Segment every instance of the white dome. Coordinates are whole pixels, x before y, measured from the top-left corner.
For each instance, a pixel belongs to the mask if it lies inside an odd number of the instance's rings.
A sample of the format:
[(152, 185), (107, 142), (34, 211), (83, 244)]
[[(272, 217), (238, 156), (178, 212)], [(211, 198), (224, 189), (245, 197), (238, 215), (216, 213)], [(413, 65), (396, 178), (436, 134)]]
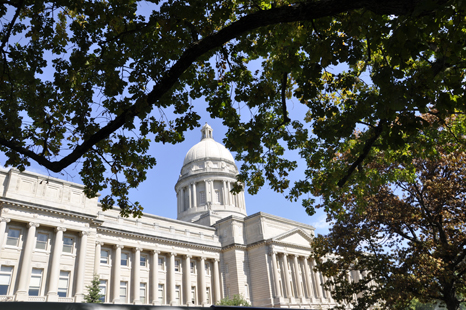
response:
[(212, 128), (206, 123), (201, 130), (203, 134), (202, 136), (202, 140), (191, 148), (187, 153), (184, 159), (183, 166), (195, 161), (207, 159), (214, 159), (223, 160), (234, 164), (234, 159), (230, 151), (221, 144), (215, 141), (212, 137)]

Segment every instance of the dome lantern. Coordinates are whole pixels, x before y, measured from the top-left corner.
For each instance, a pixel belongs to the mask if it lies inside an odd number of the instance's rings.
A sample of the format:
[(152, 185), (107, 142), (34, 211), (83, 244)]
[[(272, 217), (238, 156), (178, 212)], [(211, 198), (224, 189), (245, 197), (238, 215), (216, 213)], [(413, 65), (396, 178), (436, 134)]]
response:
[(201, 130), (201, 141), (192, 147), (187, 153), (185, 157), (178, 181), (175, 186), (175, 190), (177, 194), (177, 218), (184, 221), (193, 222), (210, 226), (217, 221), (228, 216), (233, 215), (241, 217), (247, 216), (245, 206), (244, 191), (234, 195), (230, 192), (236, 182), (236, 177), (238, 171), (232, 155), (224, 146), (213, 139), (213, 129), (206, 123)]

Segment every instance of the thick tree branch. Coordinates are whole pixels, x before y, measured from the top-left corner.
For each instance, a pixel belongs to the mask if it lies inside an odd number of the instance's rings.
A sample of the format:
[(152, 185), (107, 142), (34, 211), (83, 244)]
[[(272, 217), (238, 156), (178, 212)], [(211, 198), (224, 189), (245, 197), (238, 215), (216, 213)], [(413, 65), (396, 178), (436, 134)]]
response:
[[(163, 95), (176, 84), (181, 75), (200, 57), (213, 49), (221, 47), (225, 43), (249, 31), (262, 27), (275, 24), (311, 20), (334, 15), (362, 8), (372, 11), (377, 14), (396, 15), (411, 15), (418, 6), (422, 4), (424, 0), (387, 0), (383, 1), (363, 0), (324, 0), (320, 1), (308, 0), (308, 1), (257, 12), (241, 18), (225, 28), (190, 45), (172, 67), (164, 73), (145, 100), (139, 100), (79, 145), (69, 154), (58, 161), (51, 161), (47, 158), (39, 155), (28, 149), (22, 142), (8, 140), (0, 138), (0, 144), (34, 160), (51, 171), (58, 172), (73, 163), (100, 141), (107, 138), (114, 132), (129, 122), (133, 122), (134, 118), (142, 111), (146, 111), (149, 107), (154, 106)], [(445, 4), (446, 0), (436, 0), (437, 5)], [(345, 179), (340, 181), (342, 187), (349, 175)], [(352, 170), (357, 166), (357, 163)]]
[(371, 138), (367, 140), (365, 144), (362, 152), (358, 158), (356, 160), (349, 168), (346, 175), (341, 179), (339, 181), (337, 184), (340, 188), (344, 185), (357, 167), (360, 167), (363, 161), (368, 155), (372, 147), (375, 142), (380, 136), (386, 123), (386, 120), (381, 120), (378, 125), (373, 131), (373, 134)]

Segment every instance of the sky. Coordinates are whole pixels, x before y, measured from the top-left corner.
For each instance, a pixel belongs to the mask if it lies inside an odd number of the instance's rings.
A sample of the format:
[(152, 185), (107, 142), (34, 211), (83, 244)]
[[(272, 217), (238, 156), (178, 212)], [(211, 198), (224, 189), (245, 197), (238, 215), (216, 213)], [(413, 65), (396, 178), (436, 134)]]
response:
[[(174, 188), (181, 170), (184, 158), (189, 149), (201, 140), (201, 128), (199, 127), (186, 133), (184, 142), (174, 145), (170, 144), (152, 143), (149, 152), (157, 161), (157, 165), (148, 171), (147, 179), (136, 189), (130, 191), (130, 198), (132, 202), (139, 201), (144, 208), (143, 212), (169, 218), (176, 219), (176, 194)], [(328, 225), (325, 214), (321, 209), (312, 217), (307, 215), (301, 201), (293, 202), (286, 200), (284, 194), (276, 193), (266, 185), (255, 196), (245, 192), (246, 209), (248, 216), (261, 211), (267, 213), (314, 226), (317, 234), (328, 234)], [(228, 129), (222, 124), (220, 119), (212, 119), (205, 109), (207, 104), (200, 98), (198, 101), (193, 103), (201, 117), (200, 124), (208, 123), (213, 129), (213, 139), (221, 144)], [(31, 160), (31, 165), (26, 170), (77, 183), (82, 184), (79, 174), (79, 170), (72, 165), (63, 173), (53, 173)], [(295, 98), (287, 103), (291, 119), (302, 118), (304, 107)], [(297, 170), (290, 176), (296, 179), (304, 170), (304, 166), (298, 164)], [(289, 157), (299, 160), (299, 156), (295, 153), (288, 152)], [(0, 160), (5, 163), (5, 155), (1, 154)], [(242, 163), (236, 162), (238, 169)], [(101, 194), (108, 194), (105, 190)]]
[[(149, 153), (157, 159), (157, 165), (148, 172), (147, 180), (136, 189), (130, 192), (130, 198), (132, 202), (139, 201), (144, 208), (144, 213), (153, 214), (169, 218), (177, 218), (176, 194), (174, 188), (181, 170), (184, 157), (190, 148), (200, 141), (201, 137), (200, 127), (186, 133), (184, 142), (176, 145), (156, 143), (152, 143)], [(321, 210), (317, 210), (316, 214), (311, 217), (307, 215), (301, 201), (291, 202), (285, 199), (285, 194), (276, 193), (266, 185), (255, 195), (251, 195), (245, 192), (245, 197), (247, 214), (251, 215), (260, 211), (314, 226), (317, 234), (327, 234), (329, 225), (326, 221), (326, 214)], [(201, 117), (200, 124), (208, 123), (213, 129), (214, 140), (221, 143), (228, 129), (222, 124), (220, 119), (211, 119), (209, 114), (206, 110), (207, 105), (202, 98), (192, 103)], [(31, 160), (31, 165), (26, 170), (81, 184), (78, 168), (74, 164), (67, 168), (64, 173), (53, 173)], [(289, 116), (292, 120), (302, 120), (307, 110), (295, 97), (287, 101), (287, 105)], [(292, 180), (300, 177), (304, 170), (301, 162), (295, 172), (290, 175)], [(41, 77), (47, 79), (52, 79), (53, 71), (49, 67)], [(287, 157), (299, 160), (299, 154), (288, 152)], [(0, 154), (0, 163), (5, 163), (6, 159), (4, 154)], [(248, 117), (250, 112), (244, 108), (239, 110)], [(242, 163), (237, 163), (239, 169)], [(335, 68), (336, 72), (342, 68)], [(103, 195), (108, 194), (104, 190)]]

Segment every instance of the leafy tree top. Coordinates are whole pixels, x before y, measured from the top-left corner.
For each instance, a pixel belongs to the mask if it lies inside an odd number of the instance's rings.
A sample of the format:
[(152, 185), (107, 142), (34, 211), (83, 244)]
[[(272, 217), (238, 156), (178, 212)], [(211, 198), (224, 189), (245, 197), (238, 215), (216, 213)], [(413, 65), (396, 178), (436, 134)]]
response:
[[(425, 125), (419, 115), (434, 107), (440, 119), (463, 110), (464, 50), (465, 32), (463, 28), (466, 3), (462, 1), (430, 0), (388, 0), (380, 1), (352, 0), (196, 1), (192, 0), (166, 1), (4, 1), (0, 14), (4, 21), (1, 26), (0, 149), (9, 158), (5, 164), (24, 170), (32, 160), (57, 173), (78, 162), (87, 195), (93, 196), (108, 185), (112, 193), (101, 200), (104, 209), (119, 205), (122, 215), (140, 216), (143, 207), (128, 200), (128, 190), (146, 179), (146, 171), (155, 165), (155, 157), (146, 153), (150, 143), (177, 143), (182, 141), (184, 132), (200, 125), (194, 102), (202, 96), (208, 101), (210, 116), (222, 118), (229, 130), (225, 144), (244, 162), (239, 177), (253, 194), (267, 181), (278, 192), (287, 192), (288, 199), (296, 199), (317, 186), (322, 194), (344, 185), (358, 166), (362, 166), (375, 141), (379, 141), (383, 149), (397, 149), (406, 143), (405, 137), (416, 135)], [(327, 165), (336, 159), (343, 143), (350, 139), (355, 128), (362, 129), (365, 139), (355, 140), (351, 148), (356, 160), (336, 173), (327, 174)], [(299, 150), (307, 165), (304, 179), (291, 186), (287, 176), (298, 164), (285, 158), (285, 148)], [(293, 98), (310, 109), (303, 119), (290, 119), (287, 113), (287, 100)], [(313, 213), (312, 198), (304, 201), (309, 213)], [(346, 71), (334, 74), (335, 65), (342, 65)]]

